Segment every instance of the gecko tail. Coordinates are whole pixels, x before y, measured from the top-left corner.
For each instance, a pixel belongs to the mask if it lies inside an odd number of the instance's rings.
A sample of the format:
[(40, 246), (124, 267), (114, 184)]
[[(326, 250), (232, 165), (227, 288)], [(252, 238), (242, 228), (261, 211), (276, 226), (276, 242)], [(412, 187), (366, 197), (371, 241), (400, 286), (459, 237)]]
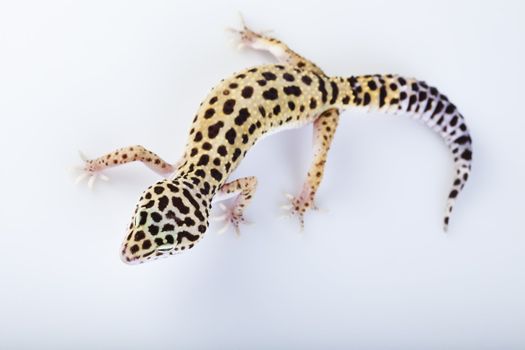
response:
[(455, 173), (452, 188), (448, 195), (443, 224), (444, 232), (448, 230), (450, 216), (458, 196), (464, 187), (470, 175), (472, 159), (472, 142), (469, 131), (464, 118), (453, 103), (443, 94), (434, 87), (428, 85), (424, 82), (395, 75), (377, 75), (354, 76), (349, 78), (336, 77), (331, 79), (332, 95), (331, 103), (342, 109), (358, 107), (369, 109), (377, 109), (386, 113), (400, 114), (408, 114), (423, 122), (430, 128), (439, 134), (445, 142), (450, 150), (454, 159)]

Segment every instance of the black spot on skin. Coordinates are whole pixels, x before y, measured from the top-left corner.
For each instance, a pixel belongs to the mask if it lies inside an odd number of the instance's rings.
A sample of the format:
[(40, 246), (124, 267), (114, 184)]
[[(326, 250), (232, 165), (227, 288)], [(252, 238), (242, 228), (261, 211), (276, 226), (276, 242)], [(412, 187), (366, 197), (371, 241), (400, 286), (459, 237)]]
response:
[(147, 215), (148, 215), (146, 211), (141, 211), (139, 215), (140, 215), (140, 218), (139, 225), (144, 225), (146, 223), (147, 219)]
[(156, 222), (160, 222), (162, 219), (162, 215), (157, 212), (153, 212), (152, 214), (151, 212), (151, 218)]
[(424, 101), (427, 97), (427, 93), (424, 91), (420, 91), (418, 95), (418, 98), (420, 102)]
[(349, 96), (345, 96), (342, 100), (343, 104), (348, 104), (350, 102), (350, 98)]
[(415, 95), (411, 95), (409, 99), (409, 103), (407, 109), (409, 111), (410, 111), (413, 105), (416, 104), (417, 100), (417, 96)]
[(456, 143), (461, 145), (472, 142), (471, 141), (470, 136), (464, 135), (463, 135), (454, 140), (455, 144)]
[(374, 80), (370, 80), (370, 82), (369, 80), (367, 84), (369, 88), (369, 89), (373, 91), (377, 89), (377, 85), (375, 81)]
[(220, 146), (219, 146), (217, 150), (220, 155), (222, 156), (226, 156), (227, 152), (227, 148), (223, 145), (222, 145)]
[(148, 231), (153, 235), (154, 235), (158, 234), (159, 230), (159, 227), (155, 225), (154, 226), (153, 224), (148, 227)]
[(200, 158), (197, 164), (197, 166), (206, 166), (208, 164), (209, 160), (209, 156), (207, 154), (203, 154)]
[(194, 141), (197, 142), (198, 142), (202, 140), (203, 136), (201, 132), (199, 131), (195, 134)]
[(170, 231), (174, 231), (175, 230), (175, 226), (171, 224), (165, 224), (162, 228), (162, 232)]
[(223, 112), (228, 115), (232, 113), (233, 113), (234, 108), (236, 101), (233, 99), (229, 99), (224, 103), (223, 108)]
[(292, 95), (297, 96), (297, 97), (301, 95), (301, 89), (297, 86), (287, 86), (283, 88), (284, 93), (287, 95)]
[(209, 104), (215, 104), (213, 103), (217, 102), (218, 98), (216, 97), (212, 97), (209, 102)]
[(206, 226), (202, 225), (200, 225), (198, 226), (198, 230), (200, 233), (204, 233), (206, 230)]
[(132, 247), (131, 245), (130, 252), (133, 254), (137, 253), (140, 249), (138, 245), (136, 244), (135, 243)]
[(232, 160), (235, 162), (241, 154), (241, 150), (238, 148), (237, 147), (234, 151), (233, 155)]
[(444, 105), (442, 101), (438, 101), (437, 105), (434, 111), (431, 116), (431, 118), (432, 118), (443, 110), (444, 106)]
[(328, 93), (325, 86), (325, 81), (317, 74), (315, 74), (318, 79), (319, 84), (318, 89), (321, 92), (322, 96), (322, 102), (325, 103), (327, 102), (327, 97)]
[(363, 99), (363, 105), (365, 105), (365, 106), (369, 104), (371, 100), (371, 97), (369, 93), (367, 92), (365, 92)]
[(301, 77), (302, 82), (306, 84), (306, 85), (310, 85), (312, 83), (312, 79), (308, 76), (306, 75)]
[(169, 202), (169, 200), (167, 196), (163, 196), (159, 198), (158, 203), (158, 208), (162, 213), (168, 204)]
[(466, 159), (464, 160), (470, 161), (472, 158), (472, 153), (471, 151), (467, 149), (468, 150), (463, 151), (462, 155), (461, 153), (461, 158)]
[(403, 91), (402, 91), (399, 96), (399, 99), (402, 101), (406, 99), (407, 97), (407, 93)]
[(238, 84), (236, 83), (231, 83), (230, 85), (229, 83), (229, 88), (234, 89), (238, 87)]
[(174, 244), (175, 242), (174, 238), (171, 234), (167, 234), (165, 237), (166, 240), (168, 244)]
[(192, 157), (196, 155), (198, 153), (198, 149), (196, 148), (192, 148), (191, 153), (190, 151), (190, 156)]
[(264, 99), (269, 100), (276, 100), (278, 97), (278, 93), (276, 89), (275, 88), (271, 88), (269, 89), (264, 91), (262, 95)]
[[(198, 235), (194, 235), (186, 231), (182, 231), (178, 233), (177, 238), (177, 243), (180, 244), (184, 238), (192, 242), (198, 241), (199, 237)], [(184, 248), (183, 246), (182, 248)]]
[(236, 136), (236, 132), (234, 128), (230, 128), (226, 133), (225, 136), (229, 143), (229, 144), (233, 145), (235, 141)]
[(135, 241), (139, 241), (145, 238), (145, 234), (144, 231), (140, 230), (141, 231), (137, 231), (134, 238)]
[(347, 79), (349, 83), (352, 88), (356, 86), (358, 83), (357, 77), (353, 76)]
[(400, 77), (399, 76), (398, 81), (400, 84), (402, 86), (406, 85), (406, 80), (402, 77)]
[(453, 127), (457, 124), (458, 120), (458, 116), (454, 116), (450, 121), (449, 124), (452, 128)]
[(267, 84), (266, 80), (257, 80), (258, 85), (261, 86), (265, 86)]
[(433, 101), (430, 97), (427, 101), (424, 111), (425, 112), (429, 111), (432, 107), (432, 103)]
[(142, 244), (142, 249), (147, 249), (151, 248), (152, 244), (150, 240), (145, 240)]
[(209, 119), (210, 118), (215, 114), (215, 110), (212, 108), (210, 108), (206, 110), (204, 116), (205, 119)]
[(195, 172), (196, 175), (202, 178), (206, 177), (205, 176), (205, 174), (204, 170), (200, 169), (197, 169)]
[(309, 106), (311, 109), (315, 109), (317, 105), (317, 103), (315, 99), (313, 98), (311, 98)]
[(160, 186), (155, 186), (154, 188), (154, 192), (157, 194), (162, 194), (163, 190), (164, 192), (164, 187)]
[(250, 134), (253, 134), (254, 133), (256, 129), (256, 125), (255, 124), (251, 124), (248, 131), (249, 131)]
[(247, 108), (243, 108), (239, 110), (239, 114), (238, 115), (235, 119), (235, 123), (240, 126), (241, 125), (247, 120), (250, 115), (250, 114)]
[(242, 136), (242, 140), (243, 144), (247, 144), (249, 139), (248, 140), (248, 136), (247, 134), (243, 134)]
[(264, 117), (266, 116), (266, 112), (263, 106), (259, 106), (258, 109), (260, 113), (262, 116), (263, 117)]
[(436, 96), (438, 94), (438, 90), (434, 87), (431, 87), (430, 90), (429, 89), (431, 95)]
[(243, 88), (241, 92), (242, 97), (246, 98), (250, 98), (253, 94), (254, 89), (250, 86), (247, 86)]
[(380, 88), (379, 95), (379, 107), (382, 108), (380, 107), (384, 106), (386, 97), (387, 95), (386, 87), (383, 84)]
[(207, 151), (211, 150), (212, 146), (209, 142), (205, 142), (202, 144), (202, 148), (205, 150), (209, 150)]
[(334, 81), (330, 82), (330, 83), (332, 90), (332, 96), (330, 102), (330, 104), (334, 104), (336, 102), (339, 92), (338, 86)]
[(281, 109), (280, 105), (276, 105), (273, 109), (273, 111), (274, 115), (278, 115), (280, 113)]
[(456, 198), (458, 194), (458, 191), (454, 189), (454, 190), (451, 191), (449, 195), (449, 198)]
[(294, 109), (295, 111), (295, 106), (294, 102), (290, 101), (289, 100), (288, 105), (289, 109), (293, 111)]
[(221, 121), (218, 121), (218, 122), (208, 127), (208, 137), (212, 139), (216, 137), (218, 134), (220, 130), (224, 125), (225, 124)]
[(446, 108), (445, 113), (450, 114), (452, 114), (456, 109), (455, 105), (451, 103), (452, 104), (449, 104)]
[(172, 198), (172, 203), (177, 209), (181, 214), (188, 214), (189, 212), (189, 207), (185, 206), (181, 198), (175, 196), (173, 197)]
[(222, 179), (222, 173), (216, 169), (214, 167), (210, 172), (211, 176), (218, 182), (220, 182)]
[(275, 74), (270, 72), (264, 72), (262, 73), (261, 73), (263, 77), (267, 80), (276, 80), (276, 78), (277, 78)]
[(294, 76), (288, 73), (284, 73), (283, 75), (283, 79), (285, 79), (287, 81), (291, 82), (295, 80)]

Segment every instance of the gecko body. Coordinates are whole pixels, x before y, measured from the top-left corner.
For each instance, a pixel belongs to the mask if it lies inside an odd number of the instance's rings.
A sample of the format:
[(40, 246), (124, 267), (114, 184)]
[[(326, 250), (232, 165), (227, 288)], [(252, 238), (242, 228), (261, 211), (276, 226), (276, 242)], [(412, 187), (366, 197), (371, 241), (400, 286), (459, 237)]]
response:
[(93, 175), (107, 167), (135, 160), (141, 161), (167, 177), (145, 190), (137, 205), (121, 250), (122, 260), (127, 263), (138, 263), (178, 253), (193, 247), (207, 231), (213, 198), (225, 195), (237, 195), (232, 207), (226, 209), (222, 219), (233, 225), (237, 231), (244, 220), (243, 211), (253, 197), (257, 184), (255, 176), (230, 181), (230, 176), (255, 143), (266, 135), (288, 128), (314, 124), (314, 158), (300, 193), (289, 198), (290, 202), (287, 208), (303, 222), (303, 216), (308, 210), (315, 209), (314, 198), (322, 178), (327, 156), (342, 110), (355, 108), (376, 109), (388, 113), (412, 115), (440, 134), (453, 154), (456, 173), (449, 193), (443, 225), (446, 231), (454, 203), (470, 174), (472, 154), (471, 139), (464, 118), (446, 96), (424, 82), (395, 75), (371, 75), (340, 77), (328, 77), (319, 67), (297, 54), (277, 39), (263, 36), (245, 28), (239, 32), (241, 43), (251, 48), (270, 52), (278, 59), (278, 63), (249, 68), (221, 81), (203, 101), (193, 121), (183, 156), (176, 165), (171, 165), (141, 146), (128, 147), (86, 162), (86, 171)]

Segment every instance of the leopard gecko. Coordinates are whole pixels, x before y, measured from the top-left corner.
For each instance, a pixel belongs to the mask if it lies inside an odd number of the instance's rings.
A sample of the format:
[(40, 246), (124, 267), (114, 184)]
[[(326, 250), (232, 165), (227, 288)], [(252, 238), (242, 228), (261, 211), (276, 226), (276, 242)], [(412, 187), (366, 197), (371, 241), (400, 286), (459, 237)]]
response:
[(212, 202), (230, 196), (235, 197), (229, 209), (223, 205), (224, 213), (219, 217), (239, 232), (239, 225), (246, 222), (243, 212), (252, 199), (257, 187), (257, 178), (252, 176), (231, 180), (230, 176), (255, 143), (263, 137), (277, 131), (313, 124), (314, 136), (314, 157), (301, 190), (297, 196), (288, 195), (289, 204), (285, 208), (303, 224), (304, 213), (315, 208), (314, 199), (322, 179), (327, 156), (342, 110), (359, 108), (368, 110), (373, 109), (395, 114), (407, 114), (422, 121), (441, 136), (453, 154), (455, 169), (455, 178), (448, 196), (443, 224), (446, 232), (455, 200), (469, 178), (472, 156), (472, 141), (464, 119), (454, 104), (435, 88), (415, 79), (390, 74), (341, 77), (328, 77), (318, 66), (299, 55), (278, 39), (254, 32), (243, 23), (243, 29), (235, 31), (240, 44), (249, 48), (268, 52), (275, 57), (278, 63), (259, 66), (241, 71), (221, 81), (202, 102), (193, 120), (184, 154), (178, 163), (170, 164), (154, 153), (139, 145), (122, 148), (95, 159), (84, 159), (81, 178), (88, 178), (90, 187), (97, 177), (107, 179), (101, 171), (110, 167), (139, 160), (165, 178), (146, 189), (138, 201), (121, 249), (121, 259), (130, 265), (176, 254), (191, 248), (201, 239), (208, 229)]

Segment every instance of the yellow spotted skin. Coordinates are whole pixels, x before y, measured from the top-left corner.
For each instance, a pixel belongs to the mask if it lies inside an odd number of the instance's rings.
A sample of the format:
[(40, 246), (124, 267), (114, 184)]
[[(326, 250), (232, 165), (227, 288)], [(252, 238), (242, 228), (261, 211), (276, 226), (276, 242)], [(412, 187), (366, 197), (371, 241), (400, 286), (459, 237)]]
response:
[[(243, 211), (253, 197), (257, 183), (255, 176), (231, 181), (230, 176), (255, 143), (267, 134), (312, 123), (314, 127), (314, 154), (313, 161), (299, 195), (290, 197), (288, 210), (299, 218), (302, 225), (304, 214), (311, 209), (315, 209), (314, 197), (321, 182), (328, 153), (342, 110), (359, 108), (380, 110), (386, 113), (408, 114), (422, 121), (441, 135), (453, 154), (456, 171), (452, 189), (449, 193), (444, 222), (446, 231), (455, 199), (464, 186), (470, 173), (472, 154), (471, 139), (463, 117), (445, 95), (424, 82), (393, 75), (373, 75), (342, 77), (329, 77), (316, 65), (297, 54), (277, 39), (258, 34), (245, 27), (239, 34), (241, 43), (253, 49), (269, 51), (280, 63), (260, 66), (243, 70), (221, 81), (206, 97), (195, 115), (183, 156), (175, 166), (174, 174), (148, 188), (140, 198), (121, 251), (125, 263), (138, 263), (174, 254), (192, 248), (207, 230), (212, 200), (226, 194), (238, 194), (233, 206), (222, 217), (239, 231), (239, 225), (244, 222)], [(169, 168), (163, 160), (147, 150), (140, 149), (150, 163)], [(115, 157), (114, 152), (90, 162), (94, 164), (104, 163), (104, 157)], [(121, 149), (118, 163), (124, 162)]]

